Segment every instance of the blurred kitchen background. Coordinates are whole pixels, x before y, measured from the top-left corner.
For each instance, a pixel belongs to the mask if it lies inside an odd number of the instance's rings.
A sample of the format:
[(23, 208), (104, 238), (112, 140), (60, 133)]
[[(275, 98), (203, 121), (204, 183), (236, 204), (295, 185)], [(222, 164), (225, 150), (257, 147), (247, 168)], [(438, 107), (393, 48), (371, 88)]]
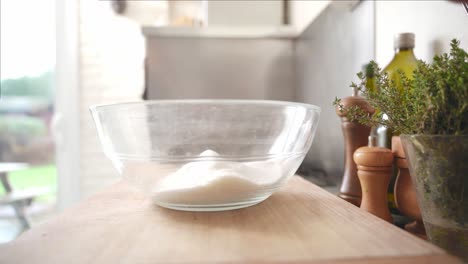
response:
[(88, 108), (92, 104), (149, 99), (215, 98), (284, 100), (310, 103), (322, 107), (322, 115), (315, 141), (299, 172), (318, 184), (332, 189), (340, 183), (343, 172), (343, 141), (340, 122), (332, 106), (333, 98), (351, 95), (349, 85), (363, 65), (373, 59), (383, 66), (393, 57), (393, 35), (402, 32), (414, 32), (416, 36), (415, 57), (429, 61), (436, 54), (448, 51), (451, 38), (459, 38), (462, 48), (468, 49), (468, 12), (458, 1), (302, 1), (298, 0), (244, 1), (188, 1), (16, 0), (1, 0), (0, 172), (2, 183), (0, 190), (0, 243), (13, 239), (30, 225), (38, 224), (57, 212), (117, 181), (119, 177), (108, 159), (103, 155)]

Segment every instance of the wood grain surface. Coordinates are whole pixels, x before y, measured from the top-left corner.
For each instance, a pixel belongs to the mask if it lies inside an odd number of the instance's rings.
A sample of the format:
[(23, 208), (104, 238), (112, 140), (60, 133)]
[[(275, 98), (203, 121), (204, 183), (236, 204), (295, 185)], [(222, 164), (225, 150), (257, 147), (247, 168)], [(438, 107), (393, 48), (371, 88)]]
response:
[(344, 201), (299, 177), (293, 177), (284, 188), (265, 201), (253, 207), (226, 212), (187, 212), (175, 211), (154, 206), (141, 194), (135, 191), (124, 182), (120, 182), (74, 207), (55, 218), (26, 232), (13, 242), (0, 246), (0, 263), (205, 263), (377, 263), (460, 263), (457, 259), (448, 255), (440, 249)]

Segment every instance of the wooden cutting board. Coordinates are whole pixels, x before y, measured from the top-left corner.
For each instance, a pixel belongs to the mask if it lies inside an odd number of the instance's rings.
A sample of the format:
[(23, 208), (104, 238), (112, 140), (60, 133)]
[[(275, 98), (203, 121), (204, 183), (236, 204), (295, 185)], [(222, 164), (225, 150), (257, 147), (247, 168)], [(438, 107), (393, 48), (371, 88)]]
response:
[(150, 204), (149, 200), (123, 182), (116, 184), (49, 221), (30, 230), (11, 243), (0, 246), (0, 263), (169, 263), (173, 262), (194, 263), (268, 263), (272, 262), (307, 263), (460, 263), (457, 259), (448, 255), (440, 249), (380, 219), (361, 210), (314, 185), (298, 177), (293, 177), (284, 188), (262, 203), (249, 208), (222, 212), (182, 212), (161, 208)]

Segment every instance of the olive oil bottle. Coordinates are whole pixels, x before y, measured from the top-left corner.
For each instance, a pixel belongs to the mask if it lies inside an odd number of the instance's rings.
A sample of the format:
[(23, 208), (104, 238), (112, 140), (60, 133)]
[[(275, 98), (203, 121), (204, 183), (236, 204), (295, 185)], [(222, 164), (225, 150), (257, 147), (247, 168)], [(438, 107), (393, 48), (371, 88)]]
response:
[(415, 37), (414, 33), (399, 33), (394, 38), (394, 44), (395, 54), (392, 60), (383, 70), (387, 73), (390, 80), (394, 80), (398, 84), (399, 77), (398, 70), (402, 71), (406, 76), (408, 78), (412, 79), (414, 70), (417, 68), (417, 60), (414, 54), (413, 50), (415, 46)]
[(370, 91), (371, 92), (376, 92), (377, 89), (375, 79), (374, 73), (374, 69), (373, 64), (369, 63), (370, 64), (365, 64), (363, 67), (363, 71), (365, 74), (366, 79), (365, 86), (366, 90)]
[[(395, 82), (397, 89), (404, 90), (399, 84), (400, 83), (399, 79), (400, 79), (399, 71), (403, 72), (407, 78), (413, 79), (413, 71), (417, 68), (417, 60), (414, 54), (415, 41), (415, 37), (414, 33), (401, 33), (394, 36), (394, 44), (395, 54), (392, 61), (382, 70), (387, 73), (390, 80)], [(393, 132), (384, 127), (378, 127), (378, 146), (381, 147), (391, 148), (391, 137), (394, 135)], [(387, 118), (385, 114), (383, 118)]]
[[(395, 54), (392, 61), (382, 70), (387, 73), (390, 80), (395, 82), (397, 88), (404, 92), (403, 88), (399, 85), (400, 76), (399, 71), (403, 72), (407, 78), (412, 79), (414, 70), (417, 68), (417, 60), (414, 54), (415, 40), (415, 33), (401, 33), (394, 36), (394, 44)], [(391, 139), (395, 134), (390, 130), (384, 127), (377, 128), (378, 145), (382, 147), (391, 148)], [(397, 172), (396, 166), (394, 166), (394, 172), (391, 179), (388, 190), (388, 200), (390, 209), (393, 213), (397, 213), (398, 211), (396, 207), (394, 196), (394, 188)], [(386, 118), (385, 114), (383, 118)], [(406, 107), (402, 105), (401, 107)]]

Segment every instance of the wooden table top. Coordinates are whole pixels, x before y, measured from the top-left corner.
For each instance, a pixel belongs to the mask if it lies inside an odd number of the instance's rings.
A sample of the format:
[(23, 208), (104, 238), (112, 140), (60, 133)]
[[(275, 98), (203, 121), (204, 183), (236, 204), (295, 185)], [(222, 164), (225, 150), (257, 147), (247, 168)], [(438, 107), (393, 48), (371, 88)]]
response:
[(6, 173), (14, 171), (21, 170), (29, 168), (29, 164), (25, 163), (10, 163), (0, 162), (0, 173)]
[(361, 210), (318, 187), (298, 177), (293, 177), (284, 188), (265, 201), (255, 206), (238, 210), (221, 212), (187, 212), (175, 211), (151, 205), (150, 201), (123, 182), (117, 184), (86, 200), (53, 219), (28, 231), (12, 242), (0, 246), (0, 262), (5, 263), (169, 263), (173, 262), (196, 263), (345, 263), (462, 263), (457, 259), (448, 255), (442, 250), (380, 219)]

